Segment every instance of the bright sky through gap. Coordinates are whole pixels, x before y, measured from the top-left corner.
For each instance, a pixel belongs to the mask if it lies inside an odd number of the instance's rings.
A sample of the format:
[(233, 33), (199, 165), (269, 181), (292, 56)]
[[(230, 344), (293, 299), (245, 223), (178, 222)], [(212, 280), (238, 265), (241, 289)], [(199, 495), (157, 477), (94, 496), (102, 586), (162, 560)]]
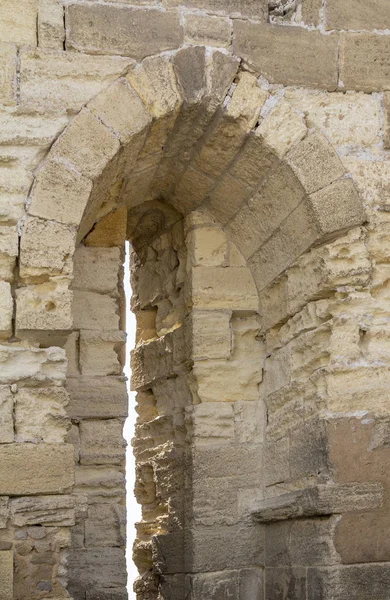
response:
[(129, 600), (135, 600), (136, 596), (133, 590), (133, 583), (138, 574), (137, 570), (132, 560), (132, 548), (135, 537), (135, 529), (134, 524), (141, 519), (141, 508), (136, 501), (134, 495), (135, 471), (135, 462), (130, 443), (133, 436), (136, 419), (135, 402), (135, 393), (130, 391), (130, 351), (135, 345), (135, 316), (130, 309), (131, 288), (130, 283), (130, 245), (127, 241), (125, 247), (126, 251), (124, 269), (124, 286), (126, 298), (126, 330), (127, 334), (126, 361), (124, 372), (128, 379), (127, 383), (129, 402), (129, 415), (126, 421), (124, 429), (124, 436), (128, 444), (126, 455), (126, 481), (127, 503), (127, 552), (128, 594)]

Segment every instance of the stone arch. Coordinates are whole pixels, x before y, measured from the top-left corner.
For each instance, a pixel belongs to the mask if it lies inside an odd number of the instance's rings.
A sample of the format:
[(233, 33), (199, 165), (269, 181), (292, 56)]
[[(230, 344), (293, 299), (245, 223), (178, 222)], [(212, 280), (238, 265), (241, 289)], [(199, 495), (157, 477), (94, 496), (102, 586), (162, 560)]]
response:
[[(332, 240), (365, 221), (364, 212), (351, 177), (346, 173), (334, 149), (323, 135), (307, 128), (304, 120), (283, 98), (277, 99), (259, 86), (256, 76), (242, 67), (239, 60), (217, 51), (211, 54), (200, 46), (146, 59), (88, 103), (58, 138), (36, 175), (21, 236), (20, 285), (16, 292), (16, 328), (19, 336), (40, 341), (44, 345), (62, 345), (73, 329), (73, 256), (79, 244), (88, 248), (120, 247), (126, 238), (130, 239), (136, 252), (142, 253), (160, 235), (177, 236), (175, 226), (187, 218), (187, 232), (196, 231), (199, 224), (223, 232), (237, 258), (219, 272), (220, 281), (212, 267), (190, 276), (189, 307), (201, 311), (212, 307), (222, 319), (229, 310), (228, 329), (238, 337), (249, 334), (253, 343), (258, 333), (257, 317), (261, 311), (265, 328), (275, 322), (264, 313), (272, 302), (272, 289), (283, 284), (286, 271), (308, 250)], [(167, 514), (181, 523), (178, 529), (163, 526), (165, 514), (154, 515), (139, 534), (138, 560), (145, 565), (145, 575), (138, 585), (139, 594), (155, 596), (166, 587), (169, 598), (184, 598), (185, 574), (209, 570), (195, 556), (202, 543), (191, 529), (190, 540), (185, 527), (190, 516), (181, 517), (180, 505), (193, 501), (194, 492), (185, 488), (182, 494), (174, 494)], [(135, 371), (136, 384), (153, 414), (152, 381), (160, 383), (161, 376), (147, 373), (146, 365), (158, 356), (163, 359), (162, 375), (179, 380), (184, 372), (187, 392), (192, 391), (199, 404), (196, 410), (181, 407), (185, 414), (191, 412), (187, 431), (193, 431), (213, 414), (198, 408), (202, 405), (201, 370), (185, 370), (197, 360), (187, 347), (177, 365), (175, 355), (187, 342), (182, 339), (183, 329), (169, 323), (167, 334), (139, 349)], [(229, 302), (220, 306), (215, 296), (203, 303), (197, 299), (197, 290), (203, 288), (206, 295), (214, 288), (228, 289)], [(191, 474), (195, 468), (179, 450), (184, 443), (179, 422), (180, 435), (173, 445), (175, 454), (180, 455), (175, 468), (182, 478), (185, 464)], [(185, 319), (190, 323), (190, 346), (205, 325), (196, 322), (196, 311)], [(142, 474), (142, 493), (147, 495), (148, 483), (155, 475), (148, 462)], [(237, 524), (246, 543), (253, 543), (253, 529), (245, 529), (244, 521)], [(68, 563), (79, 579), (85, 566), (78, 560)], [(163, 393), (178, 397), (184, 390), (173, 388)], [(236, 457), (246, 450), (243, 444), (235, 447)], [(121, 344), (120, 338), (104, 339), (109, 344)], [(191, 558), (176, 562), (175, 552)], [(155, 523), (163, 523), (156, 537)], [(248, 319), (241, 335), (242, 319)], [(86, 589), (90, 582), (87, 577), (82, 583)], [(150, 570), (151, 556), (156, 570)]]

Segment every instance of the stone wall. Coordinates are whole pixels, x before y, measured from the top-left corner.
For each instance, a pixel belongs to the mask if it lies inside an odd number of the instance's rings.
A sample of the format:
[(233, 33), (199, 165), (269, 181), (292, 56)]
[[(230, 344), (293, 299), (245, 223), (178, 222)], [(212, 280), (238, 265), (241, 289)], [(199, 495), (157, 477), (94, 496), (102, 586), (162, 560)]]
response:
[(137, 0), (109, 1), (24, 0), (22, 10), (9, 0), (3, 0), (0, 9), (0, 592), (1, 600), (123, 600), (127, 598), (125, 563), (125, 452), (122, 430), (127, 411), (126, 385), (122, 372), (125, 354), (124, 241), (132, 242), (132, 306), (137, 318), (137, 338), (132, 361), (138, 416), (134, 447), (137, 463), (136, 496), (143, 508), (133, 555), (140, 574), (135, 584), (137, 600), (196, 600), (232, 598), (239, 600), (387, 600), (390, 586), (389, 495), (388, 323), (389, 319), (389, 138), (390, 9), (384, 0), (367, 3), (336, 0)]

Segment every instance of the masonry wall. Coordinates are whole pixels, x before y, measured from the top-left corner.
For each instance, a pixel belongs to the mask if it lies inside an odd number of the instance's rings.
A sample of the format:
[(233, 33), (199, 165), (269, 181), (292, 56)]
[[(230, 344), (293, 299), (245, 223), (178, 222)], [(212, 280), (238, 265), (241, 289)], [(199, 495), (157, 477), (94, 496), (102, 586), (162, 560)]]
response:
[(388, 369), (389, 363), (389, 179), (390, 9), (386, 1), (312, 0), (135, 0), (128, 2), (39, 0), (0, 2), (0, 595), (3, 600), (123, 600), (127, 598), (125, 563), (125, 450), (121, 432), (127, 412), (126, 388), (122, 370), (126, 350), (122, 264), (125, 238), (132, 242), (132, 307), (137, 317), (137, 340), (132, 359), (138, 418), (134, 447), (137, 463), (136, 496), (143, 508), (133, 555), (140, 574), (135, 584), (137, 600), (195, 600), (233, 598), (240, 600), (387, 600), (390, 586)]

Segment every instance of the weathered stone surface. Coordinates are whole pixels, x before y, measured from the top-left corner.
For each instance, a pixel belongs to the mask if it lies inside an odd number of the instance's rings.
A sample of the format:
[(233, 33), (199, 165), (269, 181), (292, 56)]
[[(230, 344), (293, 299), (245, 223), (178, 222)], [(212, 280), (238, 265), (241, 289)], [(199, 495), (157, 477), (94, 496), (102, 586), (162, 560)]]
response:
[(23, 11), (15, 11), (15, 7), (12, 0), (5, 0), (2, 4), (2, 18), (0, 26), (0, 38), (2, 41), (22, 44), (36, 45), (37, 39), (36, 31), (37, 9), (38, 0), (27, 0), (24, 4)]
[(72, 293), (68, 288), (69, 282), (65, 279), (60, 278), (46, 283), (31, 285), (19, 288), (16, 293), (16, 328), (18, 335), (30, 331), (39, 331), (49, 333), (46, 339), (50, 339), (50, 331), (63, 332), (69, 332), (72, 327)]
[[(221, 13), (236, 17), (241, 16), (251, 17), (265, 20), (267, 16), (267, 0), (261, 0), (257, 2), (255, 0), (239, 0), (238, 2), (234, 0), (187, 0), (186, 4), (188, 7), (202, 9), (211, 12)], [(173, 0), (168, 0), (169, 2)]]
[(7, 338), (11, 335), (12, 331), (13, 307), (13, 300), (11, 292), (11, 288), (10, 283), (5, 282), (1, 281), (0, 284), (0, 338)]
[(385, 0), (374, 0), (368, 4), (359, 2), (355, 3), (350, 0), (340, 3), (336, 0), (330, 0), (326, 6), (325, 21), (328, 29), (359, 30), (386, 29), (390, 29), (390, 7)]
[(10, 390), (9, 386), (1, 386), (0, 389), (0, 443), (4, 444), (9, 443), (14, 441), (14, 426), (13, 421), (14, 399), (13, 395)]
[[(8, 444), (0, 447), (0, 480), (0, 493), (8, 495), (30, 495), (46, 493), (59, 493), (63, 492), (72, 486), (74, 481), (74, 465), (73, 446), (65, 444)], [(17, 479), (14, 474), (18, 473)]]
[[(215, 267), (197, 267), (193, 269), (192, 276), (193, 301), (195, 306), (200, 309), (256, 310), (258, 302), (253, 280), (251, 275), (249, 269), (232, 267), (223, 268)], [(222, 298), (220, 293), (223, 290)]]
[(29, 347), (18, 346), (13, 344), (8, 346), (4, 345), (0, 346), (0, 384), (11, 384), (19, 381), (32, 382), (49, 382), (57, 385), (61, 385), (65, 379), (66, 371), (66, 359), (65, 352), (61, 348), (53, 347), (40, 349), (35, 347)]
[(51, 388), (46, 388), (22, 388), (14, 395), (15, 401), (15, 439), (17, 442), (50, 443), (63, 443), (70, 426), (70, 420), (67, 414), (66, 407), (69, 401), (66, 389), (57, 387)]
[(232, 27), (229, 19), (213, 16), (194, 14), (187, 14), (184, 18), (184, 38), (186, 42), (195, 43), (202, 43), (208, 46), (225, 47), (230, 45), (232, 37)]
[(117, 464), (121, 464), (125, 457), (125, 443), (123, 437), (123, 423), (118, 420), (111, 419), (109, 420), (103, 420), (99, 421), (87, 420), (82, 421), (80, 425), (80, 461), (82, 465)]
[(232, 332), (230, 326), (231, 313), (228, 311), (193, 311), (190, 324), (191, 329), (192, 355), (194, 360), (217, 359), (229, 359), (232, 349)]
[(62, 50), (64, 47), (65, 36), (64, 17), (64, 10), (60, 0), (38, 0), (38, 38), (39, 46), (43, 48)]
[(127, 210), (125, 206), (121, 206), (111, 212), (96, 223), (93, 229), (84, 240), (85, 245), (88, 247), (102, 247), (106, 248), (117, 247), (123, 247), (126, 239), (127, 215)]
[(104, 548), (73, 550), (70, 554), (68, 560), (71, 575), (71, 579), (69, 583), (69, 593), (85, 591), (94, 587), (103, 587), (103, 589), (117, 587), (123, 587), (126, 583), (125, 554), (124, 549), (102, 547)]
[(12, 499), (11, 504), (11, 511), (13, 522), (20, 527), (24, 527), (34, 525), (44, 525), (48, 527), (62, 527), (73, 526), (78, 522), (86, 518), (87, 513), (86, 496), (62, 495), (55, 496), (45, 495), (46, 496), (28, 497), (24, 497)]
[(123, 471), (117, 467), (111, 466), (77, 466), (75, 476), (75, 492), (82, 494), (87, 494), (89, 504), (100, 503), (104, 503), (114, 501), (120, 502), (125, 495), (125, 477)]
[[(273, 25), (259, 24), (237, 19), (234, 23), (234, 50), (236, 54), (245, 58), (255, 67), (257, 71), (272, 82), (287, 85), (299, 85), (323, 88), (331, 90), (335, 89), (337, 85), (337, 53), (338, 39), (336, 35), (324, 36), (315, 31), (310, 32), (300, 28), (277, 27)], [(294, 56), (294, 61), (285, 61), (285, 55)]]
[(0, 100), (5, 106), (15, 104), (16, 80), (16, 47), (12, 44), (6, 44), (0, 43), (0, 62), (2, 74), (2, 78), (0, 82)]
[(111, 5), (101, 5), (75, 4), (69, 6), (67, 10), (68, 38), (68, 45), (78, 50), (94, 53), (126, 55), (138, 59), (166, 50), (174, 49), (181, 45), (182, 33), (178, 13), (149, 9), (144, 10)]
[(372, 564), (360, 565), (338, 566), (327, 568), (312, 568), (308, 570), (308, 582), (307, 587), (310, 597), (319, 597), (324, 600), (329, 600), (335, 598), (338, 600), (348, 600), (352, 595), (358, 596), (363, 593), (368, 600), (386, 600), (390, 582), (390, 572), (387, 564), (380, 565)]
[(388, 78), (390, 70), (389, 50), (390, 46), (390, 40), (389, 36), (375, 35), (367, 33), (349, 33), (347, 34), (342, 34), (341, 47), (340, 79), (346, 89), (359, 90), (367, 92), (388, 90), (389, 86)]
[(116, 300), (110, 297), (93, 292), (77, 290), (74, 291), (73, 310), (74, 328), (79, 329), (83, 329), (96, 331), (101, 330), (117, 330), (119, 323), (118, 307)]
[(126, 340), (126, 333), (121, 331), (114, 331), (98, 332), (82, 330), (80, 334), (79, 349), (80, 347), (80, 367), (82, 375), (93, 376), (121, 375), (122, 367), (120, 360), (120, 350)]
[(307, 128), (304, 121), (301, 116), (297, 114), (289, 103), (281, 101), (261, 122), (255, 133), (264, 140), (267, 146), (273, 150), (277, 156), (282, 157), (296, 144), (306, 136)]
[[(49, 51), (37, 50), (26, 50), (21, 53), (20, 101), (23, 109), (38, 112), (59, 112), (65, 110), (76, 112), (92, 97), (102, 91), (107, 85), (118, 77), (131, 65), (132, 61), (119, 57), (104, 57), (80, 55), (76, 53), (66, 52), (53, 53)], [(64, 7), (60, 6), (62, 13)]]
[(91, 547), (102, 547), (107, 546), (112, 547), (125, 545), (125, 535), (126, 509), (124, 505), (111, 503), (109, 504), (95, 504), (90, 506), (88, 510), (88, 517), (85, 523), (85, 536), (86, 546)]
[(13, 550), (7, 551), (2, 550), (0, 553), (0, 591), (2, 599), (7, 600), (13, 600)]
[(127, 417), (127, 396), (126, 385), (124, 379), (119, 377), (100, 377), (98, 378), (80, 377), (68, 379), (67, 384), (70, 400), (68, 408), (68, 412), (72, 418), (88, 418)]

